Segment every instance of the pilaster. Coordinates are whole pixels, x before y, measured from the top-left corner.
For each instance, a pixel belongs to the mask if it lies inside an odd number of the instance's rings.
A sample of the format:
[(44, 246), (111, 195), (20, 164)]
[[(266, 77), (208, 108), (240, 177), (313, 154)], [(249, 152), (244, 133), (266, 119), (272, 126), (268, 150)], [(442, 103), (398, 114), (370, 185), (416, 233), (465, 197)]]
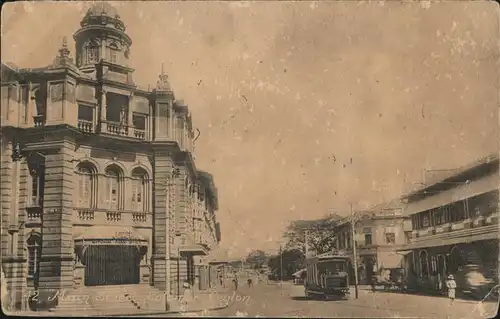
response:
[(130, 137), (134, 137), (135, 131), (133, 128), (134, 127), (133, 122), (133, 109), (134, 93), (132, 92), (130, 92), (128, 102), (128, 122), (127, 124), (129, 128), (129, 135)]
[(26, 309), (26, 299), (25, 297), (27, 286), (26, 279), (27, 275), (26, 254), (24, 250), (24, 230), (25, 214), (23, 202), (19, 195), (21, 168), (21, 159), (14, 159), (11, 157), (12, 153), (12, 143), (4, 138), (3, 145), (0, 170), (2, 183), (0, 183), (2, 223), (2, 245), (1, 249), (2, 259), (2, 266), (4, 270), (7, 283), (7, 288), (10, 298), (8, 305), (3, 304), (8, 310), (21, 310)]
[(169, 154), (164, 152), (154, 154), (154, 197), (153, 201), (154, 209), (154, 242), (155, 242), (153, 254), (153, 281), (155, 287), (163, 291), (167, 290), (167, 282), (169, 278), (167, 270), (168, 259), (170, 258), (168, 251), (169, 229), (168, 207), (169, 197), (169, 185), (172, 174), (172, 161)]
[(107, 108), (106, 102), (107, 104), (106, 95), (106, 91), (103, 89), (101, 89), (100, 114), (101, 120), (104, 121), (106, 120), (106, 111), (107, 113), (106, 106)]
[(12, 151), (12, 142), (7, 140), (4, 135), (2, 138), (2, 147), (0, 167), (0, 198), (1, 220), (1, 256), (7, 256), (12, 253), (9, 248), (11, 246), (10, 241), (10, 236), (8, 232), (8, 228), (10, 224), (12, 214), (14, 213), (12, 205), (13, 195), (12, 197), (13, 181), (13, 162), (11, 157)]
[(72, 230), (72, 195), (74, 187), (72, 177), (73, 170), (71, 163), (71, 159), (73, 159), (69, 145), (65, 146), (46, 155), (45, 164), (44, 207), (42, 222), (42, 254), (40, 264), (39, 293), (40, 307), (52, 307), (57, 304), (57, 300), (54, 296), (58, 290), (72, 289), (73, 283), (73, 264), (74, 262)]

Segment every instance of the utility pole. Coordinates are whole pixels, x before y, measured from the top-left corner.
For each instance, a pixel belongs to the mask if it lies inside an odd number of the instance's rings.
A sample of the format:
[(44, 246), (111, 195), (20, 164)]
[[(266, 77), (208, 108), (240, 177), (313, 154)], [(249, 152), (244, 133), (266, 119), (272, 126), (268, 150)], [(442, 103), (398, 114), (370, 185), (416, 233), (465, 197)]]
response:
[(357, 260), (356, 237), (355, 229), (355, 225), (354, 214), (352, 208), (352, 204), (350, 204), (351, 222), (351, 231), (352, 241), (353, 251), (354, 271), (355, 294), (355, 298), (358, 299), (358, 277)]
[(282, 284), (283, 278), (283, 261), (282, 254), (283, 256), (282, 249), (282, 245), (280, 245), (280, 284)]
[(305, 231), (305, 257), (308, 258), (308, 233), (309, 233), (307, 229)]

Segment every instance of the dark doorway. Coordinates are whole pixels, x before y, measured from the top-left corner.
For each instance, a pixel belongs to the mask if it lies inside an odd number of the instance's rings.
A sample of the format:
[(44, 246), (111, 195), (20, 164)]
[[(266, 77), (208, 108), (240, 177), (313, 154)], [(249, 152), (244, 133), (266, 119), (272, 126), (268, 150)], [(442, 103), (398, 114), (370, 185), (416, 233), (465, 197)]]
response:
[(373, 273), (374, 260), (371, 258), (367, 258), (365, 261), (365, 267), (367, 284), (372, 284), (373, 280), (374, 272)]
[(137, 247), (133, 246), (105, 245), (89, 246), (85, 254), (85, 286), (111, 285), (138, 284), (140, 280), (140, 256)]

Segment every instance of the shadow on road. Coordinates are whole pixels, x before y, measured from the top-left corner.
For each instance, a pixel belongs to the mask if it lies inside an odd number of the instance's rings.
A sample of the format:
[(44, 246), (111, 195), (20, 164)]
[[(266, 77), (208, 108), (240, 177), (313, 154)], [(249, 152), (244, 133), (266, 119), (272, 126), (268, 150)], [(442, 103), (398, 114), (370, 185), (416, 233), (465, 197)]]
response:
[(299, 301), (305, 301), (314, 300), (313, 298), (309, 298), (304, 296), (295, 296), (291, 297), (292, 300)]
[(346, 301), (346, 299), (340, 298), (335, 298), (331, 297), (327, 299), (323, 299), (322, 297), (313, 297), (297, 296), (293, 296), (292, 295), (291, 300), (298, 301), (323, 301), (327, 302), (336, 301)]

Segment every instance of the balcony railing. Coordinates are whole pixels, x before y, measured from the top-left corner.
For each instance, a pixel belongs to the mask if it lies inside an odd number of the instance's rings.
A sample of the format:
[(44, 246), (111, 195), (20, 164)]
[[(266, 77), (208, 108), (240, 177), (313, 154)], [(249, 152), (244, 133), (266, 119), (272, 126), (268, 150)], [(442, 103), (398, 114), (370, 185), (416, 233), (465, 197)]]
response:
[(41, 219), (42, 215), (41, 209), (37, 209), (35, 210), (28, 210), (27, 213), (27, 222), (30, 223), (41, 223)]
[(120, 212), (106, 212), (106, 217), (107, 221), (121, 221), (122, 217), (122, 213)]
[(78, 119), (78, 129), (84, 133), (93, 133), (94, 131), (94, 125), (92, 121), (85, 120), (81, 119)]
[(108, 225), (110, 224), (124, 226), (152, 226), (152, 220), (149, 212), (127, 211), (121, 211), (109, 210), (105, 208), (97, 208), (75, 207), (73, 213), (73, 223), (77, 224), (86, 225), (92, 224), (99, 225)]
[(437, 225), (435, 227), (435, 232), (436, 234), (443, 233), (450, 231), (451, 225), (451, 223), (445, 223), (447, 224)]
[(81, 209), (79, 210), (78, 211), (78, 216), (79, 220), (84, 221), (94, 220), (95, 216), (94, 215), (94, 211), (91, 210)]
[(36, 127), (41, 127), (45, 125), (45, 117), (42, 115), (38, 115), (33, 117), (34, 125)]
[(141, 129), (134, 128), (134, 137), (139, 139), (144, 140), (145, 138), (145, 130), (141, 130)]
[(147, 213), (139, 212), (135, 212), (137, 213), (132, 213), (132, 218), (133, 222), (146, 222), (147, 220)]
[(104, 132), (115, 135), (126, 136), (128, 136), (128, 127), (129, 126), (118, 123), (106, 121), (107, 122), (103, 122), (103, 129), (105, 126), (105, 128)]

